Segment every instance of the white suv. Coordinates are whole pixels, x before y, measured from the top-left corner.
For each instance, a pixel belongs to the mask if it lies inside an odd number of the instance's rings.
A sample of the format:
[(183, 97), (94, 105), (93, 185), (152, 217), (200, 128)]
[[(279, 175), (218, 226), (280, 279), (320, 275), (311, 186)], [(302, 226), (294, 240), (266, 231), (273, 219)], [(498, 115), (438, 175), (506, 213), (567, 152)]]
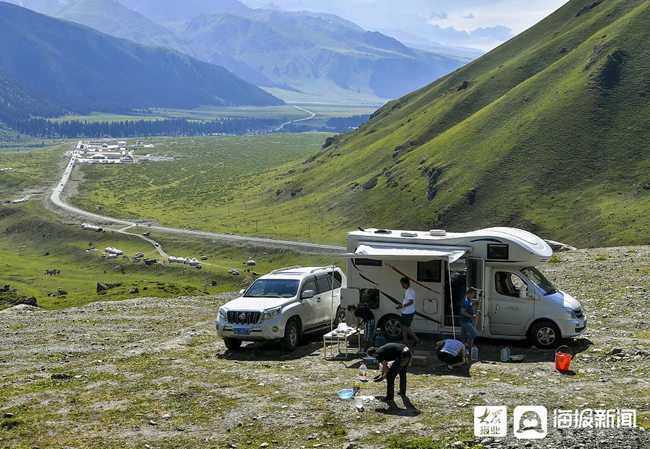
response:
[(216, 330), (228, 349), (235, 350), (241, 346), (242, 341), (254, 341), (280, 339), (282, 349), (289, 352), (295, 350), (302, 335), (313, 332), (329, 329), (332, 324), (337, 325), (339, 321), (345, 321), (345, 312), (340, 306), (340, 288), (346, 286), (347, 280), (342, 271), (336, 266), (319, 267), (302, 267), (298, 266), (274, 270), (270, 274), (260, 277), (237, 298), (220, 307), (216, 323)]

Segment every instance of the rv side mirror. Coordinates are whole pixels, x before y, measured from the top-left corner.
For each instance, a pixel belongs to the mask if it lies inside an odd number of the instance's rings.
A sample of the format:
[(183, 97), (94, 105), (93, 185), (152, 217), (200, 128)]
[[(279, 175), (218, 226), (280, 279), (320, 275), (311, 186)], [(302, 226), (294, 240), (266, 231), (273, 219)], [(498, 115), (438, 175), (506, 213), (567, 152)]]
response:
[(301, 295), (301, 299), (311, 298), (314, 297), (314, 290), (304, 290)]
[(519, 298), (521, 299), (525, 299), (527, 296), (527, 286), (525, 285), (523, 285), (519, 287)]

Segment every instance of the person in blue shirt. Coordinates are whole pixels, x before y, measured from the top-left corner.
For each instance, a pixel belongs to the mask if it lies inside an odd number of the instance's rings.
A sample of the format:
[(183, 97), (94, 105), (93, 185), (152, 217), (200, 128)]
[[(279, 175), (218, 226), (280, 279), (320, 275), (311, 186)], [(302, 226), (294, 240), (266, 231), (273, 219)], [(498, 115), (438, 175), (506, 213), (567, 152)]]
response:
[(459, 320), (461, 328), (461, 332), (460, 335), (461, 339), (469, 349), (473, 346), (476, 335), (476, 330), (474, 324), (474, 319), (476, 315), (474, 311), (474, 307), (473, 302), (476, 296), (476, 290), (470, 287), (467, 291), (465, 296), (460, 304), (460, 313)]

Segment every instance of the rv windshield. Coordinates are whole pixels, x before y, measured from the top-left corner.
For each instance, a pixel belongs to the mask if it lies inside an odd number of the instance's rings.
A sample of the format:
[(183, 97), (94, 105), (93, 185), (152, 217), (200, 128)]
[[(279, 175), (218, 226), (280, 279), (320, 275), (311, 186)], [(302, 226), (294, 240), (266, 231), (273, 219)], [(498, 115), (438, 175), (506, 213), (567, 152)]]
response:
[(295, 297), (299, 284), (299, 280), (275, 279), (258, 279), (255, 283), (250, 286), (243, 296), (248, 297), (279, 297), (286, 298)]
[(552, 294), (557, 292), (557, 291), (549, 280), (540, 272), (534, 267), (528, 267), (521, 270), (521, 273), (525, 276), (541, 290), (545, 296)]

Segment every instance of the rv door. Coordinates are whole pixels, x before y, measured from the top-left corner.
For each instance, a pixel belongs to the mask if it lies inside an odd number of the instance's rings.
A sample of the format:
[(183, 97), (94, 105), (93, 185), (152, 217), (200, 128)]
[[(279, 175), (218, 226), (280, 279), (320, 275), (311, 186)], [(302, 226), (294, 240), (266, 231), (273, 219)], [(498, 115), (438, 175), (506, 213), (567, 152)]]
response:
[(483, 315), (485, 295), (484, 296), (485, 284), (485, 279), (484, 275), (485, 271), (485, 261), (483, 258), (471, 257), (467, 257), (467, 288), (471, 287), (478, 291), (476, 297), (477, 301), (475, 308), (475, 314), (478, 315), (474, 324), (477, 330), (484, 330), (484, 324)]

